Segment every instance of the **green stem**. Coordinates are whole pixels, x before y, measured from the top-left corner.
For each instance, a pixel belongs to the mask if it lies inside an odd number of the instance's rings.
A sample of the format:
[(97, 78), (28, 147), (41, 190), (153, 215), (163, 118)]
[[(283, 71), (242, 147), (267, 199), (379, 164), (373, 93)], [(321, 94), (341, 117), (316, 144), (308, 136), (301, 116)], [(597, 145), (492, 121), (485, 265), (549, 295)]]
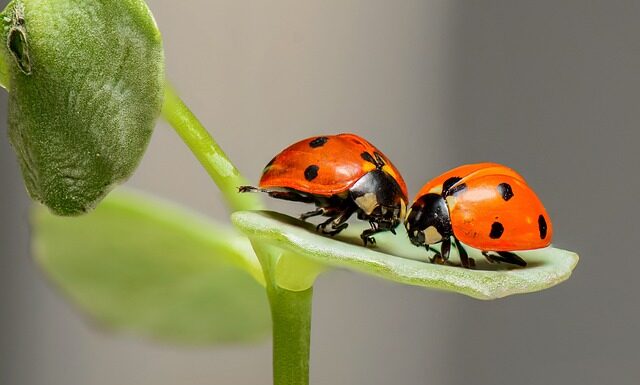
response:
[(311, 313), (313, 288), (297, 292), (268, 285), (268, 295), (271, 306), (273, 329), (273, 369), (274, 385), (309, 385), (309, 378), (310, 333), (311, 327)]
[(278, 249), (252, 239), (251, 242), (264, 271), (268, 297), (271, 309), (273, 334), (273, 371), (274, 385), (307, 385), (309, 381), (310, 337), (313, 287), (300, 291), (287, 290), (278, 285), (276, 281), (276, 269), (281, 253)]
[(163, 116), (185, 142), (219, 188), (232, 211), (263, 209), (260, 199), (254, 194), (240, 194), (237, 189), (239, 186), (249, 184), (246, 179), (241, 176), (239, 172), (212, 137), (188, 108), (170, 85), (166, 85), (162, 112)]
[[(254, 241), (253, 246), (263, 268), (272, 315), (273, 331), (273, 359), (274, 385), (309, 385), (309, 362), (311, 314), (313, 287), (300, 291), (292, 291), (279, 287), (275, 279), (277, 263), (281, 253)], [(211, 136), (179, 97), (173, 88), (166, 85), (162, 115), (176, 131), (194, 154), (220, 189), (230, 208), (235, 211), (261, 209), (262, 205), (258, 198), (251, 194), (239, 194), (236, 187), (248, 184)]]

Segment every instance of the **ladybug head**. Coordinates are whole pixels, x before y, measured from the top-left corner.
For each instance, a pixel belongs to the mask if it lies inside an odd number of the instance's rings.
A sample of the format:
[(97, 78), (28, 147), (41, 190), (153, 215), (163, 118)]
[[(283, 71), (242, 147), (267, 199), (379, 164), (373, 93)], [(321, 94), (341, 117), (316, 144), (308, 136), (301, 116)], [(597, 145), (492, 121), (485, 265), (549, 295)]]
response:
[(405, 215), (406, 211), (407, 198), (399, 185), (391, 175), (379, 169), (375, 169), (367, 173), (354, 184), (349, 190), (351, 197), (358, 208), (359, 218), (373, 221), (387, 228), (395, 228), (401, 222)]
[(448, 207), (442, 195), (429, 193), (422, 196), (414, 202), (405, 221), (405, 226), (410, 239), (414, 245), (419, 246), (434, 244), (448, 238), (453, 235), (450, 219)]

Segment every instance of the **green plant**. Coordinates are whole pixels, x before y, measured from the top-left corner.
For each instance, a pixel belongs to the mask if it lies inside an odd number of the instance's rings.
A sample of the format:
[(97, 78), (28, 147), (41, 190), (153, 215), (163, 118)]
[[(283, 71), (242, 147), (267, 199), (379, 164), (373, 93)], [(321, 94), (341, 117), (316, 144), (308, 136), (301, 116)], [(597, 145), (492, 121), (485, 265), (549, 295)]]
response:
[[(251, 341), (268, 333), (270, 308), (274, 345), (274, 384), (308, 384), (311, 303), (315, 278), (334, 267), (343, 267), (402, 283), (456, 292), (481, 299), (490, 299), (545, 289), (567, 279), (578, 260), (574, 253), (551, 248), (525, 253), (531, 267), (520, 269), (471, 270), (425, 263), (423, 251), (411, 246), (401, 228), (398, 235), (380, 234), (377, 249), (362, 247), (357, 224), (333, 240), (315, 233), (311, 226), (282, 214), (266, 211), (256, 195), (237, 193), (237, 186), (248, 183), (164, 78), (162, 40), (151, 14), (142, 0), (13, 0), (2, 14), (4, 48), (0, 51), (0, 82), (9, 92), (10, 139), (19, 158), (25, 183), (31, 196), (49, 208), (37, 207), (33, 213), (35, 257), (43, 269), (76, 304), (107, 326), (171, 342), (189, 344)], [(112, 188), (131, 175), (143, 155), (155, 121), (160, 115), (174, 128), (215, 182), (232, 214), (235, 230), (141, 195), (117, 190), (98, 204)]]

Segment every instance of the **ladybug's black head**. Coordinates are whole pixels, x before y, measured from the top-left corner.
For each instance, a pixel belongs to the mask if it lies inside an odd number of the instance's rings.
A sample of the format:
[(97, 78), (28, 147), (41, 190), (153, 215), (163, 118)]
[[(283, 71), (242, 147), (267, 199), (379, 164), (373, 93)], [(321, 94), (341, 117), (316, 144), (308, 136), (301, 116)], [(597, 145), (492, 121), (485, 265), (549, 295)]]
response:
[(438, 243), (445, 239), (450, 238), (453, 234), (450, 219), (448, 207), (442, 195), (429, 193), (424, 195), (416, 200), (411, 207), (408, 215), (405, 221), (405, 226), (411, 242), (416, 246), (420, 246)]
[(367, 173), (354, 184), (349, 190), (352, 199), (358, 207), (358, 215), (360, 219), (370, 220), (377, 223), (382, 227), (392, 229), (399, 225), (406, 213), (406, 205), (408, 200), (401, 188), (394, 178), (387, 173), (379, 169), (375, 169)]

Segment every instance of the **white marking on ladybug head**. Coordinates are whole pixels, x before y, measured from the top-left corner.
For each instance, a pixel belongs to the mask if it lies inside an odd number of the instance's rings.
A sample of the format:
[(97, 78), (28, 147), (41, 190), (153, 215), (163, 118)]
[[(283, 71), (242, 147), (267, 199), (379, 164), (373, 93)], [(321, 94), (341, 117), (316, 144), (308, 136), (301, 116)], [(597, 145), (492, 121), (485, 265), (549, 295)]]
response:
[(407, 213), (407, 209), (406, 204), (403, 199), (400, 199), (400, 211), (399, 216), (400, 220), (404, 220), (406, 217)]
[(378, 205), (376, 194), (372, 192), (369, 192), (355, 199), (355, 202), (367, 215), (371, 215), (372, 213)]
[(404, 221), (407, 231), (409, 231), (411, 226), (410, 223), (410, 221), (408, 220), (412, 210), (411, 206), (407, 211), (405, 216), (404, 217)]
[(442, 194), (442, 187), (441, 185), (437, 185), (432, 188), (432, 189), (427, 192), (435, 194), (440, 195)]
[(446, 197), (446, 202), (448, 207), (450, 211), (453, 210), (456, 204), (456, 198), (453, 196), (451, 195)]
[(442, 236), (438, 231), (435, 226), (429, 226), (428, 228), (423, 231), (425, 238), (425, 243), (428, 244), (432, 244), (440, 242), (442, 240)]

